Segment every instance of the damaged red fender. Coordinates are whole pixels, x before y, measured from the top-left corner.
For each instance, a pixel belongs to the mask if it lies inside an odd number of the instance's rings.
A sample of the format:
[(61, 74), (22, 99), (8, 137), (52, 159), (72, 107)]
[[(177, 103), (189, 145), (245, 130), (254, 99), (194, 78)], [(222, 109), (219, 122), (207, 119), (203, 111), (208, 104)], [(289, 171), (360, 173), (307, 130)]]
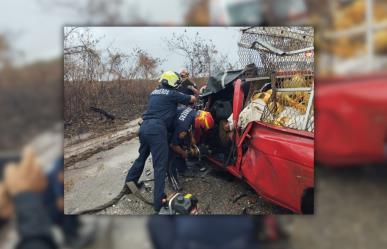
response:
[(301, 205), (303, 196), (306, 191), (314, 188), (314, 143), (313, 134), (308, 132), (301, 132), (276, 126), (269, 125), (259, 122), (253, 123), (247, 143), (249, 144), (247, 151), (243, 156), (241, 167), (243, 178), (263, 197), (279, 205), (287, 208), (297, 213), (302, 213)]

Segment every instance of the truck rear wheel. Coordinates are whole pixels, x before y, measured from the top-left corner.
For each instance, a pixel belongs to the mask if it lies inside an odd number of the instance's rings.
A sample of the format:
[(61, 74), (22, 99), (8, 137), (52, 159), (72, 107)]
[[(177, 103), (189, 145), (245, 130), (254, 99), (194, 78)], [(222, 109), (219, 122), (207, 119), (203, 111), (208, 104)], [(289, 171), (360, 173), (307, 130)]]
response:
[(302, 213), (307, 214), (314, 214), (314, 188), (310, 188), (305, 190), (303, 195), (301, 205), (301, 209)]

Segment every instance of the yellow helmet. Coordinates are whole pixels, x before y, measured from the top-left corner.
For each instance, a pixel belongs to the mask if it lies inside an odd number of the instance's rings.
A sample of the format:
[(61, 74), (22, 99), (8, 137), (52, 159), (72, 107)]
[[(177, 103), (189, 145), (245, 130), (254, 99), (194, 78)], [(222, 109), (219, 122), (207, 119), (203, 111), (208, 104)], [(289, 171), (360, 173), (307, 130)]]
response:
[(177, 88), (180, 83), (180, 79), (178, 74), (172, 71), (165, 71), (160, 77), (160, 78), (159, 82), (163, 84), (169, 85), (170, 87)]

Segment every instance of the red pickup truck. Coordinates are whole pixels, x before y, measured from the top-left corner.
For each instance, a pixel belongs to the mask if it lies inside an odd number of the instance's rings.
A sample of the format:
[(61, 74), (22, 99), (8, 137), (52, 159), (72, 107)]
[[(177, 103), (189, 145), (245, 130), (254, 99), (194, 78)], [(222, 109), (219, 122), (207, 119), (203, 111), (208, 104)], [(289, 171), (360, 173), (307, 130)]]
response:
[(213, 88), (210, 95), (204, 97), (207, 110), (211, 111), (217, 124), (213, 132), (206, 137), (206, 142), (213, 152), (207, 158), (219, 168), (227, 171), (239, 178), (244, 180), (259, 194), (267, 200), (298, 213), (314, 213), (314, 136), (312, 132), (303, 131), (272, 125), (258, 121), (250, 122), (244, 130), (236, 127), (233, 132), (231, 144), (225, 145), (220, 143), (219, 131), (220, 127), (219, 120), (224, 119), (231, 113), (233, 114), (233, 123), (237, 124), (239, 115), (247, 102), (246, 98), (249, 91), (247, 82), (242, 83), (240, 78), (236, 77), (227, 84), (218, 89), (210, 84), (206, 88)]

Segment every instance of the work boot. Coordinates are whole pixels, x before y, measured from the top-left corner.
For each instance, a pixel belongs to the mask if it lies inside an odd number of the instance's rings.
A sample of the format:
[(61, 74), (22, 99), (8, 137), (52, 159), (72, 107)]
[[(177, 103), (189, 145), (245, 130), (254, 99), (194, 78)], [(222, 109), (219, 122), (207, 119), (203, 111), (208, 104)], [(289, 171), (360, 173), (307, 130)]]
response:
[[(150, 205), (153, 205), (153, 201), (148, 198), (144, 197), (141, 192), (141, 183), (136, 183), (132, 181), (128, 182), (127, 181), (126, 185), (129, 189), (137, 198), (146, 203)], [(139, 185), (140, 187), (140, 188), (138, 187)]]

